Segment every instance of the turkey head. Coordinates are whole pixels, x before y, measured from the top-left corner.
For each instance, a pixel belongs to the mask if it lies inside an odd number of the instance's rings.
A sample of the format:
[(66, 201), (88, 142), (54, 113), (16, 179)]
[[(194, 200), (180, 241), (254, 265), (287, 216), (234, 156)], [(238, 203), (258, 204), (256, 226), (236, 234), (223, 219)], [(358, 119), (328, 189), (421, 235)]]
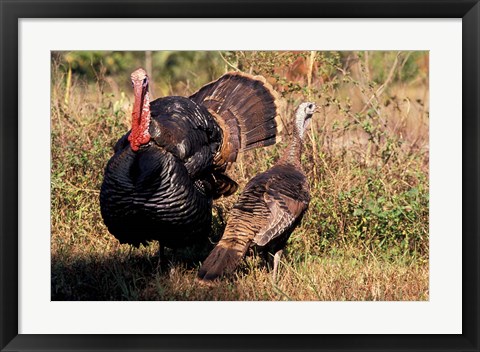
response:
[(301, 104), (300, 104), (296, 111), (296, 117), (295, 121), (296, 127), (296, 132), (302, 140), (304, 135), (304, 134), (308, 127), (311, 119), (314, 113), (317, 112), (317, 108), (315, 104), (310, 102), (306, 102)]
[(139, 68), (131, 74), (131, 79), (134, 92), (134, 105), (132, 113), (132, 127), (131, 132), (128, 138), (132, 151), (138, 151), (141, 146), (147, 144), (150, 140), (149, 126), (151, 117), (150, 112), (150, 101), (148, 87), (148, 77), (145, 70), (141, 68)]

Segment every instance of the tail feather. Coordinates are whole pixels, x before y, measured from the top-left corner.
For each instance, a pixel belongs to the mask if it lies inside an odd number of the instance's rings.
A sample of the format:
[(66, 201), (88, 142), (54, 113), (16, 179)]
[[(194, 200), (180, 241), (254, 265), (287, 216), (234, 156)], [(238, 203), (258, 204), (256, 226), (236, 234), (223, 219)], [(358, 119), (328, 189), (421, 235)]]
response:
[(275, 144), (279, 139), (279, 135), (282, 125), (279, 113), (279, 99), (277, 94), (262, 76), (254, 76), (237, 72), (232, 72), (224, 75), (217, 80), (206, 85), (190, 97), (193, 101), (206, 107), (218, 121), (226, 137), (223, 142), (218, 162), (223, 166), (235, 161), (239, 151), (244, 151), (257, 147)]
[(225, 274), (233, 272), (239, 264), (249, 247), (251, 242), (251, 236), (245, 235), (235, 235), (228, 232), (228, 225), (224, 236), (212, 251), (204, 262), (199, 270), (198, 275), (199, 278), (206, 281), (211, 281), (216, 279)]

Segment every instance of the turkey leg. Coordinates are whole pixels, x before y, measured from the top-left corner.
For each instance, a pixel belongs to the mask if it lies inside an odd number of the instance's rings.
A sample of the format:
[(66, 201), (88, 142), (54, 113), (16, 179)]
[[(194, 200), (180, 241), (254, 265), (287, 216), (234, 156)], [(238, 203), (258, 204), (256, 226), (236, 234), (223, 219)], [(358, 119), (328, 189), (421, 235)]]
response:
[(275, 253), (274, 258), (273, 276), (273, 281), (276, 282), (277, 275), (278, 265), (280, 261), (281, 256), (283, 252), (283, 250), (280, 250)]

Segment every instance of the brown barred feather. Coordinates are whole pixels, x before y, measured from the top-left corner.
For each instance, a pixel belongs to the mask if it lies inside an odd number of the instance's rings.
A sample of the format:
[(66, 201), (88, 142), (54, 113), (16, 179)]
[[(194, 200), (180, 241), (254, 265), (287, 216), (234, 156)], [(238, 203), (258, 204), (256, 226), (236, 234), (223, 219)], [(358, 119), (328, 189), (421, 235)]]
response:
[[(233, 208), (226, 228), (222, 238), (203, 263), (198, 274), (199, 278), (208, 281), (213, 280), (224, 274), (232, 272), (238, 265), (246, 253), (252, 242), (256, 232), (265, 225), (260, 221), (263, 219), (257, 219), (257, 215), (262, 212), (261, 206), (255, 211), (237, 206), (238, 204)], [(245, 197), (249, 197), (249, 194), (241, 194)]]
[(198, 277), (202, 280), (210, 281), (218, 278), (224, 274), (232, 272), (239, 264), (250, 246), (254, 246), (262, 252), (275, 254), (274, 269), (274, 278), (280, 255), (291, 233), (300, 222), (308, 206), (310, 199), (308, 182), (300, 162), (304, 132), (315, 109), (315, 103), (303, 103), (297, 110), (295, 125), (294, 137), (289, 147), (273, 167), (266, 171), (257, 175), (249, 181), (233, 208), (222, 238), (204, 262), (199, 270)]

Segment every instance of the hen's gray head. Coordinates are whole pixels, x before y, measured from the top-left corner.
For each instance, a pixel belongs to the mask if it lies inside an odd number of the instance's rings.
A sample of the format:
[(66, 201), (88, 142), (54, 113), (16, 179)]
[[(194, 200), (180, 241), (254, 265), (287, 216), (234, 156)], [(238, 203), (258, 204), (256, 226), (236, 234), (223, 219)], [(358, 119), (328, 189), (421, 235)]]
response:
[(316, 104), (312, 102), (305, 102), (300, 104), (296, 111), (296, 118), (295, 122), (296, 124), (297, 130), (301, 138), (303, 138), (304, 133), (308, 127), (311, 119), (316, 110)]

